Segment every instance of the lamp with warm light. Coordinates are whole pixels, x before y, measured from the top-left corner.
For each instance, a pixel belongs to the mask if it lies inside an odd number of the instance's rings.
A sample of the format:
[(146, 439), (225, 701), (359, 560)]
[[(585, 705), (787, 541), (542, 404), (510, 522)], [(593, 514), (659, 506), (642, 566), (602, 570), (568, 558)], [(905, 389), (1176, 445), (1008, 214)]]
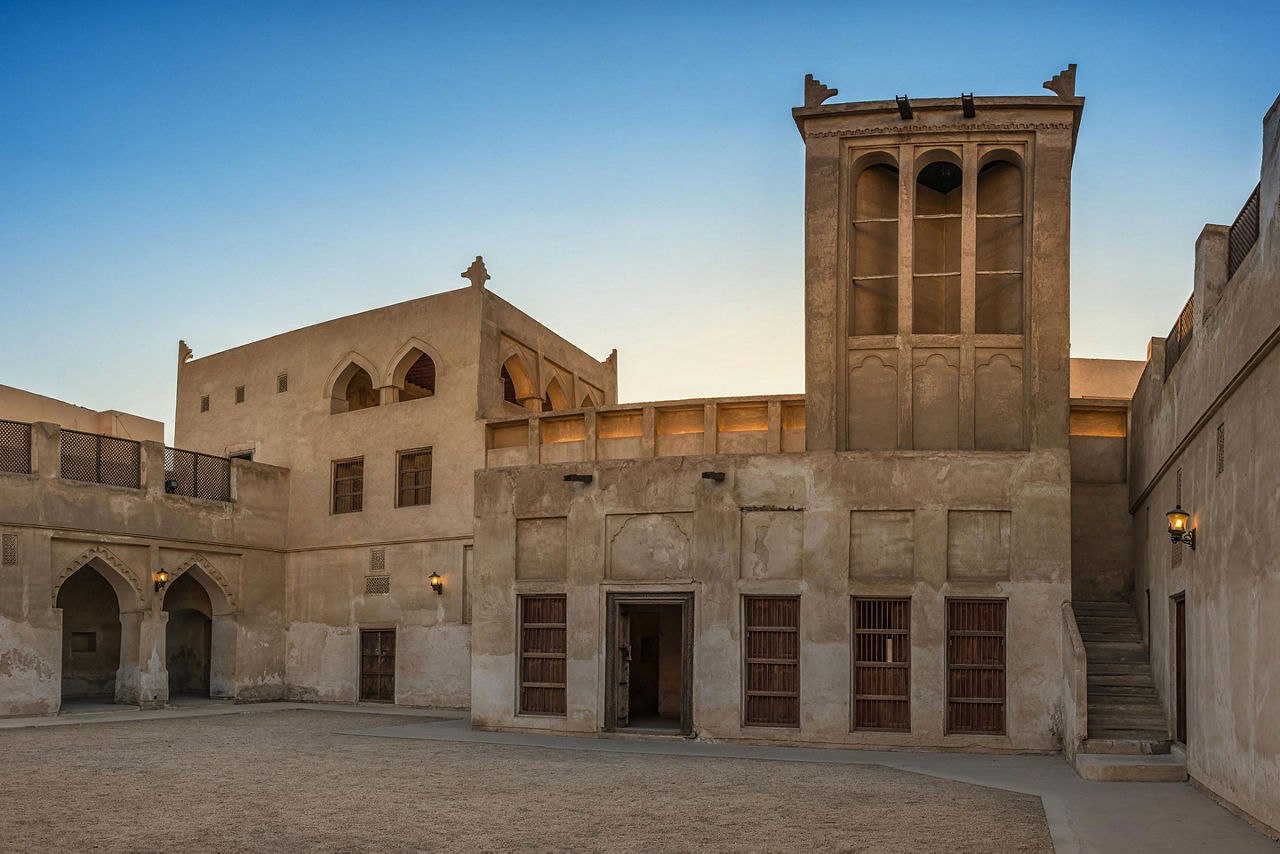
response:
[(168, 582), (168, 572), (162, 568), (154, 574), (154, 591), (158, 593), (164, 589)]
[(442, 595), (443, 591), (443, 579), (437, 572), (433, 571), (429, 579), (430, 586), (438, 595)]
[(1196, 530), (1189, 527), (1190, 521), (1190, 515), (1182, 509), (1179, 502), (1173, 511), (1167, 511), (1168, 529), (1172, 542), (1176, 544), (1180, 543), (1187, 544), (1194, 552), (1196, 540)]

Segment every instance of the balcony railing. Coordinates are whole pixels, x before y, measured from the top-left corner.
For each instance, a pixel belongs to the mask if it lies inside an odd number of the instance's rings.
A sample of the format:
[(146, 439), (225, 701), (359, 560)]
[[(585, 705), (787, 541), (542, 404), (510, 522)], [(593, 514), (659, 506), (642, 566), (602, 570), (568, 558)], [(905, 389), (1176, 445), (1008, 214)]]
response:
[(1179, 359), (1190, 345), (1193, 333), (1194, 293), (1184, 307), (1166, 339), (1165, 350), (1165, 368), (1164, 375), (1166, 380)]
[(137, 489), (141, 489), (141, 444), (136, 441), (71, 430), (63, 429), (61, 433), (61, 449), (60, 474), (63, 479), (105, 484)]
[(166, 447), (164, 452), (165, 466), (165, 493), (227, 502), (231, 500), (230, 475), (230, 459), (176, 448)]
[(1248, 198), (1229, 230), (1228, 243), (1228, 278), (1232, 277), (1243, 262), (1259, 237), (1260, 219), (1260, 183)]
[(0, 420), (0, 472), (30, 474), (32, 470), (31, 437), (31, 427), (29, 423), (6, 420)]
[(804, 451), (805, 445), (804, 397), (782, 397), (721, 398), (622, 405), (566, 411), (540, 413), (491, 421), (487, 425), (487, 468), (545, 463), (711, 454), (760, 454)]

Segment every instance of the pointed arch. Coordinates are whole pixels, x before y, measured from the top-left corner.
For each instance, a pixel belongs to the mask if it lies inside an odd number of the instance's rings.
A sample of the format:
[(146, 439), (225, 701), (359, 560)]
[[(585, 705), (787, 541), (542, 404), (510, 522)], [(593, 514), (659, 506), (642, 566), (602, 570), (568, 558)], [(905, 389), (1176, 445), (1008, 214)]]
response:
[(377, 391), (383, 386), (380, 373), (370, 360), (353, 350), (341, 358), (331, 373), (326, 383), (325, 389), (331, 401), (331, 413), (345, 412), (378, 405)]
[(116, 593), (119, 607), (122, 612), (136, 610), (144, 606), (143, 588), (137, 573), (104, 546), (91, 546), (63, 567), (52, 588), (52, 605), (57, 608), (58, 595), (65, 581), (81, 568), (92, 563), (95, 570), (106, 579)]
[(500, 372), (504, 386), (504, 398), (510, 402), (523, 407), (525, 401), (538, 398), (529, 368), (522, 355), (517, 351), (512, 351), (504, 361)]
[(206, 557), (199, 553), (194, 553), (182, 559), (170, 573), (170, 584), (183, 574), (189, 574), (202, 586), (209, 597), (212, 609), (212, 616), (220, 616), (234, 612), (238, 609), (233, 587), (224, 576)]
[(570, 400), (559, 379), (553, 376), (547, 384), (543, 400), (543, 411), (561, 410), (571, 408)]
[(398, 400), (403, 401), (432, 396), (436, 393), (438, 374), (442, 362), (438, 351), (419, 338), (414, 337), (405, 342), (394, 357), (388, 364), (385, 373), (390, 384), (397, 389)]
[(595, 408), (597, 405), (592, 394), (588, 391), (583, 394), (581, 402), (579, 405), (580, 408)]

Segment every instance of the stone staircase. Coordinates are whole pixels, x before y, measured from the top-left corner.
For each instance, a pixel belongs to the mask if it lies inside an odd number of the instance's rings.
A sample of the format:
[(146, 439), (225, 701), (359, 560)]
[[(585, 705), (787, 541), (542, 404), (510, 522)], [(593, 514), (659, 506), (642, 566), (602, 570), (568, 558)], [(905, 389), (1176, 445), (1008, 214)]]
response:
[(1077, 771), (1086, 779), (1136, 781), (1180, 781), (1186, 779), (1185, 761), (1172, 755), (1168, 721), (1155, 688), (1148, 651), (1144, 645), (1136, 614), (1127, 602), (1075, 601), (1072, 606), (1087, 658), (1088, 733), (1076, 762)]

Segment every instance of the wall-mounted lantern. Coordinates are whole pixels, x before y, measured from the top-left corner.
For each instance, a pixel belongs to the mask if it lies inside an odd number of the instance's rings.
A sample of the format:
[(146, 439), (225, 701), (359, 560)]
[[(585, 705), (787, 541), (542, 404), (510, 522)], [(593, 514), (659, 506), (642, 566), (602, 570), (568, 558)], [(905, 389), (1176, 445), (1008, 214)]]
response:
[(175, 479), (169, 479), (165, 481), (165, 492), (168, 494), (176, 494), (179, 488), (179, 481)]
[(431, 587), (438, 595), (442, 595), (443, 591), (443, 578), (436, 572), (434, 570), (429, 578), (429, 583)]
[(1167, 512), (1168, 529), (1172, 542), (1187, 544), (1194, 551), (1196, 547), (1196, 529), (1189, 527), (1190, 515), (1182, 509), (1179, 502), (1175, 509)]
[(154, 591), (158, 593), (164, 589), (169, 580), (167, 570), (161, 569), (155, 573), (153, 578), (154, 582)]

